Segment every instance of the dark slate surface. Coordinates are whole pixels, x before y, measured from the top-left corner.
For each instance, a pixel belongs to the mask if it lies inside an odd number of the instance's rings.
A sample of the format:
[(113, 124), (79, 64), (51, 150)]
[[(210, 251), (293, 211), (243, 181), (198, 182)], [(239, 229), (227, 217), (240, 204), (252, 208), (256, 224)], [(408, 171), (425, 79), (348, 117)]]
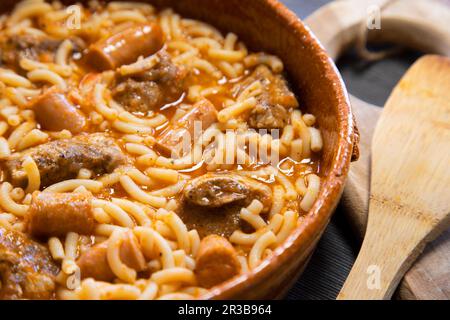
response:
[[(358, 252), (358, 243), (350, 230), (342, 209), (338, 208), (331, 222), (319, 244), (304, 274), (288, 294), (287, 299), (298, 300), (335, 299), (349, 272)], [(370, 103), (383, 106), (392, 89), (407, 69), (421, 54), (411, 52), (407, 52), (399, 56), (369, 65), (359, 62), (355, 56), (350, 52), (339, 60), (338, 65), (350, 93)], [(304, 18), (326, 3), (330, 0), (280, 0), (297, 13), (300, 18)]]

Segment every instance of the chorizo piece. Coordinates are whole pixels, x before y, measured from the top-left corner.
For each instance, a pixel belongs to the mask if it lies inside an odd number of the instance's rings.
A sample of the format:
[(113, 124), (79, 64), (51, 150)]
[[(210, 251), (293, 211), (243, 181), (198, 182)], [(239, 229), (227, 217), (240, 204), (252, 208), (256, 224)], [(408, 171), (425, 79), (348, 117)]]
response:
[(223, 237), (215, 235), (211, 235), (204, 238), (201, 242), (196, 262), (195, 274), (196, 274), (199, 285), (206, 288), (210, 288), (223, 282), (239, 274), (241, 270), (241, 266), (236, 252), (230, 242)]
[[(77, 262), (80, 269), (82, 278), (93, 278), (100, 281), (110, 281), (114, 280), (115, 276), (110, 267), (107, 258), (107, 254), (108, 242), (106, 241), (96, 245), (81, 255)], [(122, 243), (120, 249), (120, 255), (121, 261), (129, 267), (139, 272), (144, 270), (146, 266), (144, 257), (139, 243), (137, 239), (131, 231), (130, 231), (125, 234), (125, 239)]]
[(29, 233), (37, 237), (42, 237), (63, 236), (70, 232), (89, 235), (93, 233), (95, 226), (95, 222), (92, 205), (92, 200), (93, 196), (91, 194), (73, 193), (61, 193), (39, 192), (37, 191), (32, 194), (32, 200), (27, 217), (27, 228)]
[(37, 122), (39, 123), (42, 129), (46, 130), (55, 131), (68, 130), (75, 134), (82, 132), (86, 124), (86, 117), (66, 98), (64, 94), (50, 90), (45, 93), (32, 102), (32, 108), (35, 112)]
[(98, 69), (105, 70), (115, 69), (125, 64), (129, 64), (134, 62), (141, 56), (147, 57), (155, 53), (161, 49), (163, 45), (163, 34), (161, 28), (155, 24), (145, 24), (135, 27), (126, 29), (107, 38), (99, 41), (90, 46), (88, 55), (90, 63)]

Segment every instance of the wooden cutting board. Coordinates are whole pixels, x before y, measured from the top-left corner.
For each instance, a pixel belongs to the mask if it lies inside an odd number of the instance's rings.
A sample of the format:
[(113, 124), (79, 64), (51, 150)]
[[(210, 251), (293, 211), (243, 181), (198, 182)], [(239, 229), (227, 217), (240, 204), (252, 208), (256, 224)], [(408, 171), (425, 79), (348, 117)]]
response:
[[(426, 52), (450, 56), (450, 7), (447, 0), (337, 0), (323, 7), (311, 15), (305, 21), (322, 43), (335, 61), (342, 52), (350, 46), (361, 43), (361, 32), (366, 24), (369, 11), (373, 14), (377, 7), (381, 9), (381, 30), (371, 30), (367, 36), (370, 41), (388, 41)], [(372, 138), (375, 126), (382, 110), (380, 107), (369, 104), (351, 95), (350, 99), (360, 133), (360, 160), (352, 164), (342, 202), (346, 212), (354, 228), (359, 236), (363, 237), (367, 220), (369, 191), (370, 151)], [(450, 299), (450, 230), (447, 230), (444, 234), (427, 246), (422, 255), (407, 273), (400, 285), (397, 295), (400, 299)], [(450, 100), (450, 82), (448, 96), (436, 98), (435, 104)], [(443, 122), (450, 128), (450, 119), (446, 118)], [(372, 23), (377, 21), (371, 19)]]

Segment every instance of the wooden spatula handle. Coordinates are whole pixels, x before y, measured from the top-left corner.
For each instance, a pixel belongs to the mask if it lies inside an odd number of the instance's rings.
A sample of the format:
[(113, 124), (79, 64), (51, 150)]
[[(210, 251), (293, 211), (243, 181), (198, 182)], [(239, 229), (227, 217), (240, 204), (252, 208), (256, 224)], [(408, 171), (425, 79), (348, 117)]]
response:
[(359, 255), (338, 297), (339, 300), (373, 300), (390, 299), (402, 277), (425, 246), (425, 239), (430, 229), (428, 225), (419, 226), (413, 221), (400, 216), (393, 221), (394, 208), (390, 208), (393, 200), (385, 201), (372, 199), (369, 211), (369, 223), (365, 238)]
[(417, 61), (408, 71), (396, 87), (388, 100), (375, 130), (372, 146), (371, 164), (372, 168), (368, 223), (366, 234), (359, 256), (338, 299), (386, 299), (390, 298), (400, 279), (420, 253), (428, 242), (450, 227), (450, 202), (448, 196), (450, 192), (450, 133), (448, 129), (450, 124), (450, 100), (445, 98), (450, 87), (450, 59), (438, 56), (425, 56)]

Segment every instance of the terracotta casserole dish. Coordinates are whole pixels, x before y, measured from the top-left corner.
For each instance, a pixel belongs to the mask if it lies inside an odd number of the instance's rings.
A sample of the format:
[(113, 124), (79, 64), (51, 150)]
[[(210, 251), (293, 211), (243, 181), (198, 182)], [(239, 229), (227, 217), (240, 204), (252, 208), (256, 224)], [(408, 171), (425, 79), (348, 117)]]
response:
[[(146, 0), (157, 7), (171, 7), (181, 15), (205, 21), (222, 30), (236, 33), (252, 50), (273, 53), (283, 60), (294, 90), (298, 96), (303, 111), (309, 111), (315, 115), (324, 140), (320, 173), (323, 181), (318, 199), (304, 221), (274, 253), (272, 257), (250, 272), (237, 277), (212, 289), (205, 299), (272, 299), (282, 297), (301, 273), (318, 241), (329, 221), (342, 193), (352, 158), (357, 154), (357, 134), (345, 87), (335, 66), (317, 40), (296, 16), (284, 6), (275, 0)], [(17, 0), (2, 0), (2, 13), (12, 9)], [(68, 5), (76, 1), (61, 1)]]

